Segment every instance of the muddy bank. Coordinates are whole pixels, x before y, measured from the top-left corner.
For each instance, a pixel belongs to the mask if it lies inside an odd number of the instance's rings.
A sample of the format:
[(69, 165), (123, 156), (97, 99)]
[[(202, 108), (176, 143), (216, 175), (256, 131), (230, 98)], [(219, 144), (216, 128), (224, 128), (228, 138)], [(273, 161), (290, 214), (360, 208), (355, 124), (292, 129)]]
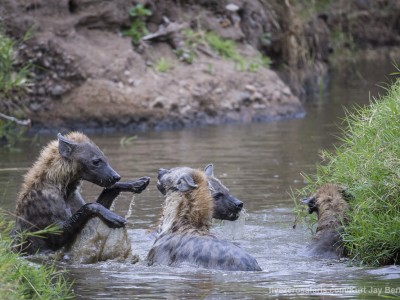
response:
[[(2, 6), (4, 23), (11, 34), (18, 37), (31, 27), (35, 28), (35, 34), (19, 51), (21, 58), (34, 64), (34, 83), (27, 95), (26, 111), (35, 127), (101, 128), (114, 127), (124, 129), (190, 126), (226, 122), (250, 122), (298, 115), (304, 111), (299, 100), (273, 71), (261, 67), (256, 72), (240, 71), (232, 61), (222, 59), (216, 55), (198, 55), (196, 62), (190, 65), (180, 62), (169, 45), (163, 42), (146, 43), (141, 51), (133, 47), (130, 38), (121, 36), (121, 30), (130, 24), (128, 11), (131, 5), (125, 1), (6, 1)], [(157, 72), (153, 66), (160, 57), (167, 59), (171, 66), (167, 73)], [(243, 44), (238, 51), (251, 58), (260, 54), (253, 47)], [(156, 14), (151, 18), (156, 23)]]
[[(133, 4), (125, 1), (57, 0), (6, 0), (0, 3), (0, 19), (9, 35), (19, 39), (29, 29), (34, 28), (34, 36), (21, 46), (18, 52), (20, 61), (29, 61), (33, 66), (32, 84), (26, 94), (15, 95), (16, 101), (24, 104), (24, 113), (31, 119), (34, 128), (107, 128), (130, 129), (169, 128), (231, 122), (253, 122), (297, 116), (304, 114), (299, 98), (313, 92), (327, 72), (332, 52), (358, 43), (364, 47), (399, 44), (399, 6), (396, 1), (357, 1), (353, 4), (339, 2), (319, 7), (285, 1), (236, 0), (232, 1), (138, 1)], [(187, 41), (182, 36), (183, 29), (197, 32), (211, 31), (236, 43), (238, 52), (246, 65), (264, 54), (272, 58), (272, 70), (258, 65), (249, 70), (228, 59), (224, 59), (207, 47), (196, 48), (195, 60), (190, 64), (181, 61), (176, 54)], [(130, 37), (124, 37), (121, 33), (132, 25), (132, 18), (128, 13), (132, 5), (141, 4), (153, 13), (141, 19), (151, 34), (170, 24), (181, 26), (182, 30), (133, 46)], [(168, 64), (162, 73), (157, 66), (162, 60)], [(370, 33), (367, 28), (378, 28), (383, 34)], [(345, 33), (340, 39), (334, 36), (336, 32)], [(0, 108), (12, 114), (8, 106)]]

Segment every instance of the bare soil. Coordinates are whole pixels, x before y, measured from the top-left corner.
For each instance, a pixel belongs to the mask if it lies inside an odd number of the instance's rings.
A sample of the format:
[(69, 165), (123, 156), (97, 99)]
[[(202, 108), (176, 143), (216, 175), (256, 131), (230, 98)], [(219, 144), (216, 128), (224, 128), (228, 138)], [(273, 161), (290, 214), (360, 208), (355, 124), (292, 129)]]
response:
[[(122, 0), (3, 0), (0, 4), (0, 19), (8, 34), (18, 39), (27, 31), (33, 28), (35, 35), (19, 48), (20, 61), (30, 61), (34, 65), (33, 82), (26, 96), (17, 95), (24, 103), (26, 113), (35, 128), (99, 129), (114, 128), (122, 130), (190, 126), (231, 122), (251, 122), (298, 116), (304, 113), (299, 97), (307, 93), (307, 85), (318, 84), (319, 77), (326, 74), (331, 50), (331, 31), (339, 26), (350, 33), (362, 45), (393, 45), (399, 42), (398, 6), (396, 1), (359, 1), (355, 4), (340, 3), (327, 12), (313, 12), (309, 17), (300, 17), (305, 13), (288, 1), (237, 0), (233, 1), (159, 1), (155, 0), (130, 2)], [(133, 46), (129, 37), (124, 37), (121, 32), (130, 27), (131, 21), (128, 10), (137, 3), (142, 3), (154, 13), (144, 21), (151, 33), (157, 31), (167, 17), (169, 21), (189, 28), (215, 31), (220, 36), (236, 41), (241, 54), (249, 59), (256, 57), (261, 52), (272, 57), (275, 71), (261, 67), (253, 72), (239, 70), (235, 63), (208, 52), (198, 52), (193, 65), (179, 61), (174, 52), (176, 40), (166, 39), (146, 42), (137, 47)], [(165, 73), (157, 72), (154, 66), (159, 58), (165, 58), (171, 66)], [(381, 34), (366, 29), (364, 20), (374, 28), (379, 28)], [(227, 4), (235, 4), (238, 9), (235, 13), (227, 9)], [(265, 33), (269, 34), (269, 41), (262, 40)], [(377, 18), (372, 18), (376, 11), (381, 11)]]

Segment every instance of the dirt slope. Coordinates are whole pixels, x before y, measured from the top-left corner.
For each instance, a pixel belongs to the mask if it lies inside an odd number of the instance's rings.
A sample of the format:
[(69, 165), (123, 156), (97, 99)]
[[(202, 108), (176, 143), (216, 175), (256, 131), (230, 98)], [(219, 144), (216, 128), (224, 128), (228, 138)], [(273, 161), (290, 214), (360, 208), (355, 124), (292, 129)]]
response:
[[(130, 38), (121, 36), (121, 30), (130, 25), (128, 11), (132, 4), (127, 1), (57, 0), (4, 0), (0, 12), (8, 32), (15, 37), (19, 37), (30, 28), (35, 28), (35, 34), (19, 51), (22, 59), (31, 61), (35, 65), (34, 83), (30, 90), (27, 100), (28, 113), (35, 127), (101, 128), (114, 127), (123, 129), (132, 128), (172, 127), (190, 125), (227, 122), (247, 122), (293, 116), (303, 113), (302, 105), (298, 99), (273, 71), (261, 67), (255, 72), (240, 71), (231, 60), (225, 60), (215, 55), (199, 54), (192, 66), (179, 61), (168, 43), (158, 42), (147, 42), (145, 51), (135, 51)], [(165, 73), (156, 72), (150, 65), (162, 57), (167, 58), (173, 67)], [(239, 51), (249, 57), (254, 57), (259, 54), (251, 45), (242, 43)], [(157, 7), (152, 7), (155, 11), (148, 25), (150, 29), (157, 30)], [(238, 31), (231, 28), (224, 30), (221, 25), (220, 33), (237, 37)], [(220, 26), (218, 22), (210, 22), (210, 26)], [(209, 20), (216, 21), (215, 15)]]

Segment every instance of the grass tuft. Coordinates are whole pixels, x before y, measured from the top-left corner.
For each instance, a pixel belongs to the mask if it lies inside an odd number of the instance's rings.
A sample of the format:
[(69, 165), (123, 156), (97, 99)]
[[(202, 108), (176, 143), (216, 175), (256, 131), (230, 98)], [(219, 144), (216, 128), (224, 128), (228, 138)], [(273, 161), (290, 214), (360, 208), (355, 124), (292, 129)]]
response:
[(342, 144), (333, 151), (322, 151), (323, 163), (317, 167), (316, 176), (306, 176), (307, 186), (299, 192), (303, 195), (309, 195), (314, 193), (318, 187), (325, 183), (336, 183), (346, 187), (354, 197), (350, 202), (349, 223), (345, 225), (342, 235), (343, 240), (350, 257), (362, 264), (377, 265), (400, 263), (400, 78), (387, 90), (387, 95), (378, 99), (374, 99), (368, 107), (358, 108), (352, 113), (347, 113), (345, 120), (347, 125), (341, 136)]
[(162, 57), (156, 61), (154, 67), (157, 72), (161, 73), (165, 73), (169, 71), (173, 66), (173, 65), (170, 61), (163, 57)]
[(71, 284), (65, 279), (63, 270), (57, 270), (55, 266), (51, 265), (41, 265), (32, 263), (21, 257), (12, 251), (11, 240), (8, 236), (13, 225), (10, 221), (5, 218), (5, 213), (0, 211), (0, 299), (72, 299), (73, 295), (71, 291)]
[(122, 32), (124, 36), (130, 36), (134, 45), (138, 45), (140, 41), (145, 35), (149, 34), (149, 32), (146, 26), (144, 19), (152, 14), (151, 10), (147, 9), (143, 4), (138, 4), (133, 7), (130, 8), (129, 13), (132, 19), (131, 27), (129, 29)]

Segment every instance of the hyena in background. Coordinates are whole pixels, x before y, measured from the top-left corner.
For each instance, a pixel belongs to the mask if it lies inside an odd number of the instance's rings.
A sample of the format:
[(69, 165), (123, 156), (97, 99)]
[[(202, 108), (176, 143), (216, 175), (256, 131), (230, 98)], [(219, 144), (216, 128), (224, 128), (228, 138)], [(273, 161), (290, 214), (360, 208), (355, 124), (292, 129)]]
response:
[(178, 167), (170, 170), (160, 169), (157, 184), (160, 191), (164, 191), (165, 196), (164, 211), (164, 217), (161, 227), (161, 231), (147, 257), (149, 265), (158, 264), (173, 266), (178, 266), (182, 264), (187, 264), (205, 268), (213, 269), (251, 271), (257, 271), (261, 270), (255, 258), (236, 245), (227, 241), (217, 239), (214, 235), (208, 233), (213, 212), (213, 200), (209, 188), (207, 177), (204, 172), (186, 167)]
[[(25, 231), (32, 232), (43, 229), (52, 224), (58, 225), (60, 229), (60, 234), (49, 234), (42, 238), (36, 237), (29, 237), (24, 243), (15, 238), (16, 250), (32, 254), (38, 251), (49, 250), (56, 250), (73, 242), (77, 234), (91, 217), (99, 217), (111, 228), (123, 227), (126, 222), (123, 218), (112, 212), (109, 209), (114, 199), (123, 191), (139, 193), (145, 189), (150, 181), (147, 176), (135, 181), (119, 182), (121, 176), (113, 170), (101, 150), (83, 133), (73, 132), (65, 137), (58, 133), (58, 139), (49, 143), (43, 150), (31, 169), (25, 175), (22, 187), (16, 203), (16, 224), (13, 232), (13, 236), (18, 236), (18, 232)], [(79, 191), (81, 180), (86, 180), (105, 188), (98, 198), (96, 203), (85, 203)]]
[(318, 190), (315, 195), (302, 200), (302, 202), (308, 205), (310, 214), (316, 211), (318, 218), (318, 222), (315, 236), (308, 248), (309, 254), (313, 256), (317, 256), (325, 258), (337, 258), (345, 255), (340, 235), (341, 228), (344, 223), (346, 218), (345, 214), (348, 209), (348, 204), (345, 199), (351, 199), (352, 196), (346, 192), (346, 190), (339, 186), (334, 184), (323, 184)]
[(214, 204), (213, 214), (212, 217), (216, 219), (234, 221), (238, 219), (243, 208), (243, 202), (238, 199), (229, 193), (229, 189), (225, 186), (222, 183), (219, 179), (214, 176), (214, 168), (212, 164), (208, 164), (204, 170), (205, 174), (206, 174)]

